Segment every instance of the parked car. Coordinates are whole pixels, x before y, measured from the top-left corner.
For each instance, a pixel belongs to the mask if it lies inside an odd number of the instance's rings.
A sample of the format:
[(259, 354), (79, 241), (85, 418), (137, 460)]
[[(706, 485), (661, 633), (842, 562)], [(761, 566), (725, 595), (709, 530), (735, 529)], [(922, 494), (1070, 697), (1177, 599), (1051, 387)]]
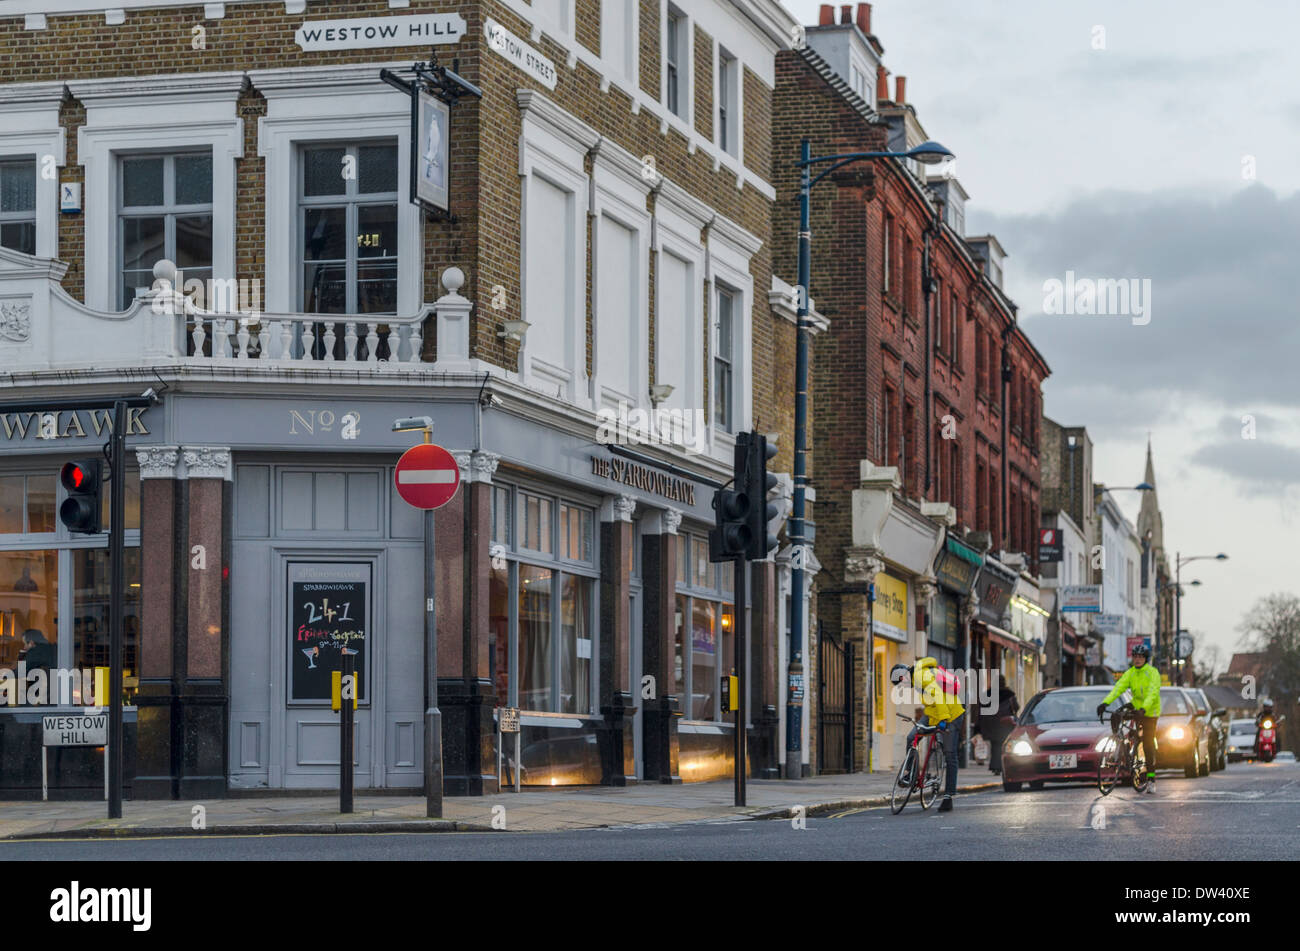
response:
[(1226, 753), (1229, 762), (1237, 762), (1248, 758), (1253, 759), (1256, 733), (1256, 724), (1252, 718), (1239, 718), (1230, 720), (1228, 743)]
[(1162, 687), (1160, 691), (1161, 712), (1158, 723), (1157, 769), (1182, 768), (1187, 778), (1208, 775), (1210, 762), (1208, 709), (1202, 714), (1188, 688)]
[(1277, 752), (1273, 762), (1280, 763), (1295, 764), (1297, 760), (1295, 753), (1291, 751), (1284, 751)]
[(1039, 692), (1025, 705), (1003, 747), (1003, 789), (1008, 792), (1018, 792), (1027, 782), (1031, 789), (1041, 789), (1046, 782), (1095, 782), (1097, 774), (1098, 744), (1111, 733), (1110, 720), (1099, 721), (1096, 709), (1108, 692), (1108, 687), (1057, 687)]
[(1209, 761), (1209, 768), (1213, 771), (1226, 769), (1226, 750), (1229, 732), (1229, 721), (1225, 707), (1212, 708), (1204, 691), (1199, 688), (1191, 688), (1187, 691), (1197, 703), (1198, 711), (1208, 711)]

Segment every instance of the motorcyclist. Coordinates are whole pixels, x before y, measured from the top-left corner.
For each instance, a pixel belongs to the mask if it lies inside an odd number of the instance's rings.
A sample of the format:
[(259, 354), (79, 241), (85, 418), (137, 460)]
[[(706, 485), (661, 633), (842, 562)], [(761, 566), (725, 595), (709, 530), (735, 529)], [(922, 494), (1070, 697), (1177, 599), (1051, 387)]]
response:
[(1274, 712), (1273, 702), (1267, 696), (1260, 699), (1260, 709), (1255, 719), (1256, 731), (1254, 745), (1254, 751), (1257, 756), (1260, 752), (1260, 735), (1262, 726), (1265, 720), (1271, 721), (1275, 724), (1277, 719)]
[(1153, 794), (1155, 786), (1156, 749), (1155, 745), (1157, 722), (1160, 712), (1160, 696), (1161, 678), (1159, 672), (1149, 663), (1150, 652), (1144, 643), (1138, 643), (1132, 650), (1132, 666), (1121, 676), (1105, 699), (1097, 706), (1097, 712), (1100, 717), (1112, 701), (1126, 690), (1131, 690), (1133, 695), (1132, 705), (1139, 714), (1138, 719), (1147, 772), (1147, 793)]

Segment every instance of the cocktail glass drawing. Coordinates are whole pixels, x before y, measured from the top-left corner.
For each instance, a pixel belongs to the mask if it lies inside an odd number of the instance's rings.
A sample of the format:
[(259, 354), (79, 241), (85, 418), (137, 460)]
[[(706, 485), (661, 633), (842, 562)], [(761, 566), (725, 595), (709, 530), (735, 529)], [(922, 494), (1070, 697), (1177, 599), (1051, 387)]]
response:
[(319, 654), (319, 647), (301, 648), (303, 654), (309, 659), (309, 669), (316, 669), (315, 659)]

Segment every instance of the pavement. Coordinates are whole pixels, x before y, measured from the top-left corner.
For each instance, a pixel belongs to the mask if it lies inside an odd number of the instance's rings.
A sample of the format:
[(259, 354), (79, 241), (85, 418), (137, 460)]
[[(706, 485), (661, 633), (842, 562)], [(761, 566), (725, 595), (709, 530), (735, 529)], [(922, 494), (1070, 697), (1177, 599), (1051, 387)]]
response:
[[(185, 801), (158, 800), (124, 801), (122, 819), (107, 820), (105, 801), (0, 802), (0, 840), (76, 837), (136, 837), (216, 834), (285, 834), (508, 831), (515, 832), (554, 832), (613, 827), (664, 827), (688, 823), (785, 818), (828, 814), (888, 804), (894, 772), (806, 778), (798, 781), (748, 779), (746, 807), (735, 807), (732, 781), (675, 785), (641, 784), (628, 787), (547, 788), (474, 797), (443, 798), (443, 819), (426, 819), (424, 797), (356, 794), (352, 814), (339, 814), (337, 796), (274, 796)], [(983, 766), (959, 774), (958, 794), (1000, 788), (1000, 781)]]

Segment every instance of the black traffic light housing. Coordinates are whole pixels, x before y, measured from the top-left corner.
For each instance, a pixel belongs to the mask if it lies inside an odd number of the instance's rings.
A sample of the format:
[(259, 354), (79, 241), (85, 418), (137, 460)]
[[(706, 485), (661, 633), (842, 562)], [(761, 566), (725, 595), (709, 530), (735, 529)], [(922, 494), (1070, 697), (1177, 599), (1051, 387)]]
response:
[(101, 492), (103, 461), (97, 458), (84, 458), (66, 462), (61, 470), (60, 479), (67, 496), (61, 505), (59, 511), (60, 520), (70, 532), (82, 534), (98, 534), (102, 533), (101, 516)]
[(710, 560), (716, 562), (743, 557), (753, 560), (764, 559), (778, 543), (777, 537), (768, 531), (769, 522), (780, 513), (775, 503), (767, 502), (767, 492), (777, 484), (776, 476), (766, 473), (766, 462), (776, 454), (776, 446), (768, 446), (765, 436), (755, 432), (745, 432), (737, 435), (734, 458), (733, 489), (718, 489), (714, 494), (715, 528), (710, 533)]

